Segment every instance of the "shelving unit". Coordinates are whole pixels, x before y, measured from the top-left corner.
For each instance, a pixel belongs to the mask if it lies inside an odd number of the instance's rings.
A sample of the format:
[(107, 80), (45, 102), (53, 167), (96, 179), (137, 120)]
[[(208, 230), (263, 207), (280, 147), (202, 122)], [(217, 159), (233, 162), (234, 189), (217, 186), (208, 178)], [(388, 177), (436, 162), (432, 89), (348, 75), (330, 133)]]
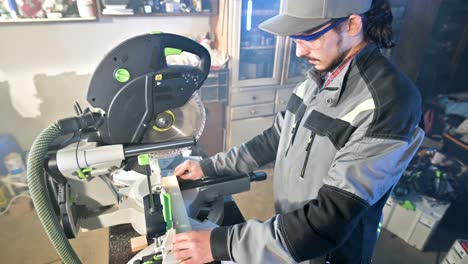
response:
[(43, 1), (39, 0), (25, 1), (14, 1), (0, 1), (0, 24), (21, 23), (40, 23), (75, 22), (94, 21), (98, 19), (97, 4), (96, 0), (81, 0), (71, 1), (53, 0)]
[[(102, 4), (103, 8), (101, 15), (105, 17), (111, 17), (115, 16), (122, 17), (128, 17), (132, 16), (137, 17), (162, 17), (176, 16), (181, 17), (187, 16), (210, 17), (218, 14), (219, 0), (200, 0), (202, 5), (202, 11), (195, 11), (195, 7), (191, 6), (192, 1), (180, 1), (177, 5), (177, 7), (174, 6), (170, 7), (171, 11), (166, 10), (169, 3), (162, 2), (161, 0), (103, 0)], [(188, 6), (184, 9), (180, 8), (182, 4)], [(164, 9), (161, 5), (166, 5)], [(175, 5), (176, 3), (171, 3)]]
[(51, 19), (45, 18), (34, 18), (16, 19), (0, 20), (0, 23), (6, 23), (4, 24), (11, 23), (26, 23), (47, 22), (77, 22), (92, 21), (96, 21), (97, 17), (82, 18), (78, 17), (67, 17), (65, 18), (55, 18)]
[(275, 46), (251, 46), (249, 47), (241, 47), (241, 50), (254, 50), (269, 49), (275, 49)]
[[(252, 10), (252, 15), (255, 16), (274, 16), (279, 13), (275, 10), (269, 9), (254, 9), (256, 10)], [(247, 15), (247, 11), (245, 10), (242, 11), (242, 16), (246, 16)]]
[(104, 17), (112, 17), (116, 16), (121, 17), (160, 17), (179, 16), (182, 17), (187, 16), (204, 17), (208, 17), (213, 15), (213, 13), (212, 12), (190, 13), (175, 12), (171, 13), (158, 13), (138, 14), (100, 14)]

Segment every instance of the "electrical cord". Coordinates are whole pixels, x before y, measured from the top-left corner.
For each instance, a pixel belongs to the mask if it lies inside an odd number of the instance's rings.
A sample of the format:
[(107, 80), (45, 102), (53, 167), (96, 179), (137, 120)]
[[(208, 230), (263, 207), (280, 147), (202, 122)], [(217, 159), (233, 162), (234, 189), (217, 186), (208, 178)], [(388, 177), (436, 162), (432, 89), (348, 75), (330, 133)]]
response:
[(30, 198), (31, 200), (31, 196), (30, 196), (28, 191), (24, 191), (26, 192), (20, 193), (20, 194), (15, 196), (11, 199), (10, 200), (7, 206), (4, 210), (0, 212), (0, 216), (1, 216), (7, 213), (12, 205), (13, 202), (19, 198), (24, 197)]

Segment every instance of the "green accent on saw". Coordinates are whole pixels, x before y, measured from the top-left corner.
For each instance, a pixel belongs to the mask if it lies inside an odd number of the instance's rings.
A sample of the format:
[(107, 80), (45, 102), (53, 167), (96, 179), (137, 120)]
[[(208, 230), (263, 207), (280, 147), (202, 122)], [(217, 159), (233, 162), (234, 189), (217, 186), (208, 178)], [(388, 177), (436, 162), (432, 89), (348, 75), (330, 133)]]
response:
[(162, 256), (158, 255), (154, 255), (156, 256), (153, 256), (153, 260), (157, 261), (162, 260)]
[(150, 260), (151, 261), (146, 261), (142, 263), (144, 264), (153, 264), (154, 262)]
[(415, 211), (416, 211), (416, 207), (411, 201), (407, 200), (406, 200), (400, 205), (404, 208), (408, 210)]
[(161, 34), (164, 32), (160, 31), (154, 31), (150, 32), (150, 34)]
[(92, 170), (92, 168), (83, 168), (76, 171), (77, 174), (80, 179), (87, 179), (89, 177)]
[(171, 229), (173, 224), (172, 213), (172, 206), (171, 195), (168, 193), (164, 193), (163, 195), (162, 193), (163, 201), (163, 213), (164, 219), (166, 223), (166, 228), (167, 230)]
[(128, 70), (124, 68), (120, 68), (115, 71), (114, 76), (117, 81), (123, 83), (128, 82), (126, 81), (130, 80), (130, 74)]
[(165, 48), (165, 57), (166, 57), (170, 55), (181, 55), (183, 51), (179, 49), (173, 48)]
[(152, 128), (156, 131), (160, 132), (164, 132), (170, 130), (175, 122), (176, 120), (174, 113), (170, 110), (166, 110), (165, 113), (169, 114), (172, 118), (173, 122), (172, 123), (169, 127), (165, 128), (160, 128), (155, 125), (152, 126)]
[(99, 108), (94, 108), (94, 112), (99, 113), (103, 115), (105, 114), (105, 111), (103, 109)]
[(137, 160), (138, 158), (138, 164), (141, 166), (145, 166), (150, 164), (150, 161), (149, 154), (139, 154)]

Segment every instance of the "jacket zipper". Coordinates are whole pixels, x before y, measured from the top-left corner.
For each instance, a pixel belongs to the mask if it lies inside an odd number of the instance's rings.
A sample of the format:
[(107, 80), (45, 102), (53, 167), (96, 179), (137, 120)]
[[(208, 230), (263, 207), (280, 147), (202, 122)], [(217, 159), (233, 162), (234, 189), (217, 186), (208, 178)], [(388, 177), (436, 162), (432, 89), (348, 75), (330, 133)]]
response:
[(295, 122), (292, 129), (291, 133), (292, 135), (289, 143), (285, 153), (285, 157), (287, 157), (289, 151), (291, 146), (292, 146), (293, 143), (296, 130), (297, 122)]
[(299, 126), (301, 122), (304, 115), (303, 113), (298, 120), (294, 123), (291, 133), (292, 133), (292, 137), (291, 138), (287, 149), (285, 153), (285, 157), (287, 157), (289, 151), (291, 146), (293, 145), (298, 129), (298, 124)]
[(307, 152), (306, 155), (303, 166), (301, 172), (301, 176), (300, 174), (301, 179), (304, 179), (304, 176), (310, 154), (311, 147), (314, 139), (315, 137), (315, 133), (312, 133), (309, 138), (308, 143), (306, 149)]

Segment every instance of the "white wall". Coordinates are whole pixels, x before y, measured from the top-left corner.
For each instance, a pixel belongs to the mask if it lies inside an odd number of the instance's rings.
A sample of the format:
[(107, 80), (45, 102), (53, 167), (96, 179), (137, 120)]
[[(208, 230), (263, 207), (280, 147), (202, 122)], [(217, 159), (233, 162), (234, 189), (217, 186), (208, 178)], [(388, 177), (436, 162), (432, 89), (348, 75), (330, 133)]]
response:
[[(4, 114), (8, 112), (5, 107), (11, 105), (20, 117), (29, 119), (48, 118), (41, 115), (40, 105), (42, 101), (35, 86), (37, 76), (53, 76), (71, 72), (78, 75), (89, 76), (106, 53), (121, 42), (131, 37), (156, 30), (193, 37), (197, 37), (209, 31), (209, 17), (121, 17), (111, 18), (107, 17), (98, 21), (84, 22), (39, 23), (17, 24), (0, 24), (0, 90), (1, 95), (9, 94), (9, 96), (0, 96), (0, 108)], [(0, 122), (0, 133), (13, 132), (23, 147), (27, 149), (32, 141), (31, 137), (24, 138), (18, 130), (23, 128), (11, 126), (24, 123), (11, 120), (1, 114), (1, 118), (8, 119)], [(78, 94), (84, 94), (87, 89), (87, 84), (75, 88), (72, 82), (67, 89), (77, 89), (82, 91)], [(74, 100), (84, 101), (83, 98), (57, 98), (57, 104)], [(61, 89), (52, 85), (50, 89)], [(7, 93), (1, 89), (9, 89)], [(77, 94), (69, 93), (71, 97)], [(64, 105), (56, 108), (63, 109)], [(68, 95), (62, 93), (62, 97)], [(50, 104), (50, 100), (46, 101)]]

